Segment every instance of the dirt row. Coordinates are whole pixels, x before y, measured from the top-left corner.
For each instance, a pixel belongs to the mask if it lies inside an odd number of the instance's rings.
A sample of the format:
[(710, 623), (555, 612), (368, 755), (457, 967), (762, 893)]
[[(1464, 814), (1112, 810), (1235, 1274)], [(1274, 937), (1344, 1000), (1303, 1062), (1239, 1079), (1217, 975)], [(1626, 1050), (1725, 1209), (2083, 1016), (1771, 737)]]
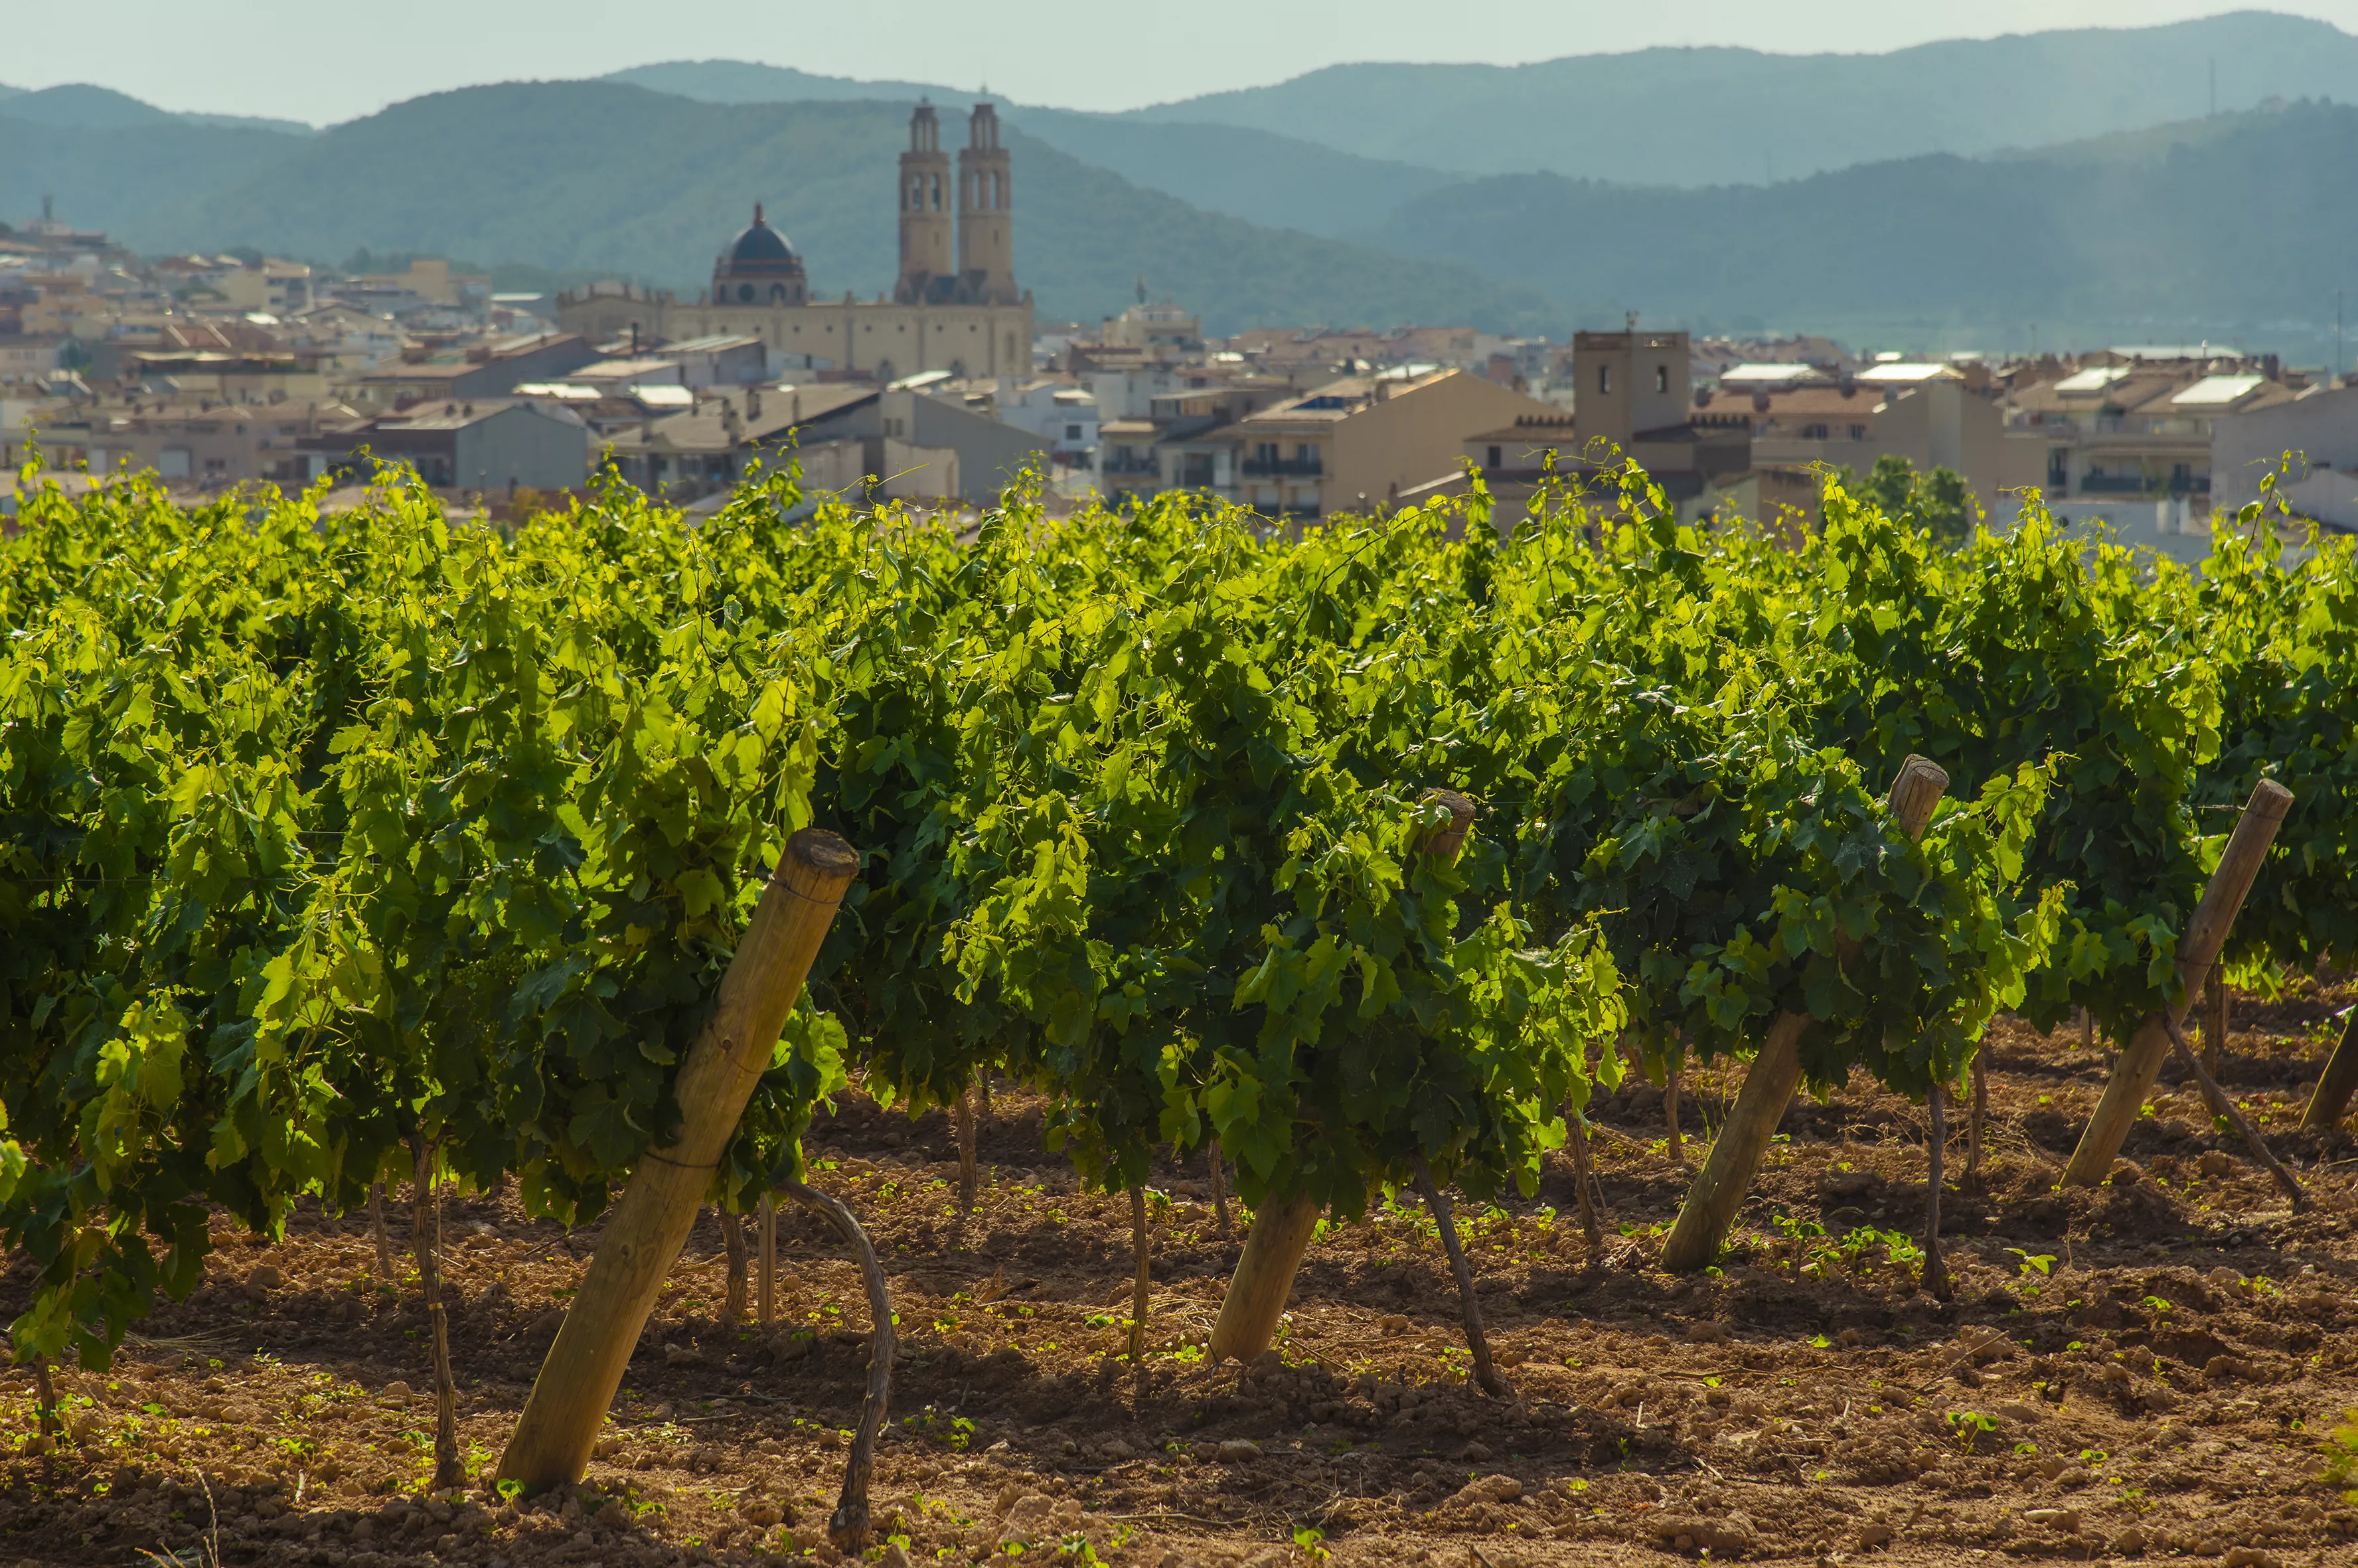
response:
[[(1610, 1225), (1602, 1248), (1583, 1241), (1566, 1166), (1529, 1200), (1459, 1210), (1510, 1399), (1474, 1390), (1448, 1271), (1429, 1217), (1407, 1196), (1314, 1244), (1278, 1349), (1252, 1368), (1209, 1368), (1201, 1351), (1245, 1218), (1223, 1236), (1201, 1164), (1157, 1172), (1152, 1314), (1142, 1387), (1121, 1355), (1131, 1266), (1127, 1198), (1084, 1193), (1040, 1144), (1041, 1101), (1002, 1085), (982, 1143), (989, 1176), (974, 1214), (957, 1213), (952, 1130), (849, 1097), (812, 1134), (817, 1178), (854, 1205), (887, 1257), (903, 1351), (875, 1481), (881, 1562), (1201, 1563), (1667, 1563), (1672, 1557), (1931, 1563), (1998, 1557), (2300, 1564), (2352, 1562), (2358, 1512), (2323, 1476), (2331, 1431), (2358, 1402), (2358, 1155), (2346, 1137), (2292, 1130), (2347, 987), (2308, 982), (2271, 1007), (2243, 1006), (2223, 1076), (2299, 1171), (2316, 1203), (2297, 1216), (2184, 1086), (2167, 1081), (2105, 1186), (2061, 1191), (2054, 1181), (2110, 1065), (2104, 1051), (2002, 1020), (1990, 1043), (1990, 1116), (1983, 1169), (1943, 1197), (1952, 1303), (1917, 1290), (1927, 1150), (1923, 1110), (1862, 1085), (1794, 1108), (1719, 1269), (1682, 1279), (1655, 1267), (1660, 1242), (1736, 1076), (1691, 1074), (1674, 1154), (1659, 1088), (1634, 1079), (1598, 1106), (1597, 1163)], [(54, 1445), (35, 1435), (30, 1371), (0, 1373), (0, 1563), (188, 1563), (741, 1564), (839, 1557), (823, 1538), (866, 1374), (866, 1302), (849, 1256), (812, 1221), (782, 1219), (779, 1322), (724, 1323), (726, 1268), (716, 1216), (699, 1225), (647, 1329), (584, 1484), (534, 1499), (503, 1497), (489, 1478), (598, 1234), (528, 1219), (510, 1195), (446, 1199), (444, 1266), (470, 1487), (432, 1495), (428, 1345), (414, 1273), (384, 1280), (364, 1220), (300, 1212), (279, 1245), (257, 1245), (218, 1221), (208, 1283), (148, 1321), (106, 1371), (59, 1370), (70, 1433)], [(12, 1315), (27, 1300), (22, 1265), (0, 1287)]]

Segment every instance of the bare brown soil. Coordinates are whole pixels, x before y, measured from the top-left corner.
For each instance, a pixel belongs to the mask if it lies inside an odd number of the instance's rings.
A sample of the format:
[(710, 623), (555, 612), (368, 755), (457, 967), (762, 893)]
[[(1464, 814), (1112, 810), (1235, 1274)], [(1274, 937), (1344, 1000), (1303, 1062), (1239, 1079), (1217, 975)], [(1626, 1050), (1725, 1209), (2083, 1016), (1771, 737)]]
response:
[[(1492, 1335), (1516, 1397), (1494, 1401), (1472, 1389), (1447, 1263), (1412, 1197), (1313, 1246), (1280, 1352), (1250, 1369), (1205, 1368), (1200, 1345), (1238, 1248), (1217, 1232), (1202, 1167), (1160, 1172), (1147, 1389), (1120, 1358), (1131, 1269), (1128, 1201), (1084, 1194), (1040, 1144), (1040, 1102), (1003, 1088), (982, 1144), (990, 1179), (973, 1217), (955, 1213), (954, 1134), (938, 1112), (913, 1122), (855, 1096), (813, 1134), (817, 1179), (851, 1200), (889, 1260), (903, 1354), (875, 1483), (883, 1562), (1211, 1563), (1616, 1564), (1696, 1557), (1926, 1563), (1998, 1558), (2219, 1560), (2232, 1568), (2353, 1562), (2358, 1512), (2320, 1479), (2321, 1438), (2358, 1400), (2358, 1151), (2291, 1130), (2350, 988), (2308, 983), (2276, 1006), (2240, 1005), (2223, 1077), (2301, 1172), (2317, 1206), (2297, 1217), (2182, 1085), (2168, 1081), (2107, 1187), (2059, 1193), (2051, 1184), (2110, 1065), (2104, 1054), (2004, 1021), (1993, 1037), (1986, 1169), (1969, 1182), (1961, 1106), (1943, 1207), (1954, 1302), (1920, 1294), (1907, 1253), (1926, 1195), (1923, 1109), (1870, 1089), (1797, 1105), (1717, 1273), (1672, 1279), (1652, 1264), (1688, 1175), (1667, 1151), (1660, 1091), (1634, 1079), (1602, 1106), (1597, 1154), (1612, 1225), (1596, 1257), (1582, 1241), (1565, 1163), (1533, 1203), (1460, 1206)], [(0, 1563), (742, 1563), (837, 1555), (821, 1541), (863, 1384), (866, 1306), (849, 1255), (812, 1220), (781, 1219), (782, 1322), (725, 1325), (723, 1247), (708, 1216), (650, 1324), (585, 1485), (531, 1500), (483, 1488), (428, 1497), (431, 1371), (416, 1276), (380, 1281), (365, 1219), (304, 1213), (280, 1246), (254, 1246), (220, 1227), (211, 1283), (149, 1322), (107, 1373), (59, 1370), (74, 1436), (39, 1454), (29, 1369), (0, 1373)], [(488, 1478), (597, 1234), (525, 1219), (512, 1199), (447, 1202), (445, 1274), (470, 1473)], [(1686, 1160), (1696, 1160), (1735, 1076), (1701, 1073), (1682, 1096)], [(0, 1306), (22, 1309), (21, 1265)]]

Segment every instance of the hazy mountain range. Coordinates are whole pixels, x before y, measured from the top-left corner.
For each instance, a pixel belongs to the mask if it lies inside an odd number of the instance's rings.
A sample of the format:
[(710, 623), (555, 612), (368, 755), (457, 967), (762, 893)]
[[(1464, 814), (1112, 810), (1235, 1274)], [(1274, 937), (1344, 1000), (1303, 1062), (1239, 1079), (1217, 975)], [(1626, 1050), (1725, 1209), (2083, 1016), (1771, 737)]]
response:
[[(2358, 288), (2358, 39), (2320, 22), (2248, 12), (2147, 29), (2062, 31), (1855, 56), (1777, 56), (1739, 49), (1656, 49), (1509, 67), (1347, 64), (1271, 86), (1111, 114), (1006, 104), (1017, 161), (1018, 267), (1045, 318), (1089, 319), (1125, 304), (1137, 282), (1200, 308), (1215, 331), (1260, 321), (1470, 320), (1503, 330), (1553, 330), (1635, 310), (1704, 326), (1976, 338), (1985, 348), (2095, 331), (2314, 342), (2330, 330), (2336, 288)], [(744, 61), (640, 66), (600, 82), (508, 84), (430, 95), (319, 133), (289, 122), (173, 114), (101, 87), (0, 93), (0, 218), (26, 215), (55, 191), (63, 215), (153, 250), (254, 245), (333, 263), (358, 250), (445, 252), (522, 278), (621, 273), (691, 289), (756, 199), (795, 236), (821, 290), (888, 288), (895, 265), (891, 172), (912, 100), (929, 95), (955, 120), (975, 95), (936, 83), (851, 81)]]
[[(67, 130), (13, 120), (0, 101), (0, 213), (37, 212), (41, 195), (55, 192), (62, 217), (104, 229), (142, 252), (251, 247), (334, 263), (359, 252), (441, 254), (506, 270), (508, 283), (536, 285), (620, 274), (691, 290), (708, 276), (713, 258), (760, 203), (802, 251), (817, 292), (889, 290), (898, 268), (894, 164), (906, 138), (906, 106), (869, 101), (728, 105), (700, 103), (616, 82), (503, 84), (432, 95), (302, 138), (245, 129), (181, 125)], [(1043, 319), (1092, 319), (1129, 304), (1139, 278), (1187, 295), (1221, 326), (1328, 317), (1349, 320), (1478, 319), (1504, 330), (1548, 330), (1564, 318), (1541, 294), (1453, 263), (1413, 260), (1295, 231), (1260, 227), (1131, 183), (1013, 129), (1009, 135), (1018, 183), (1018, 277), (1034, 291)]]
[[(1204, 95), (1114, 115), (1060, 111), (1033, 128), (1078, 156), (1092, 157), (1077, 139), (1124, 122), (1254, 130), (1432, 175), (1546, 172), (1625, 183), (1689, 186), (1771, 182), (1864, 163), (1935, 153), (1967, 155), (2065, 142), (2307, 97), (2358, 103), (2358, 38), (2314, 19), (2246, 11), (2143, 29), (2076, 29), (1933, 43), (1884, 54), (1780, 55), (1737, 48), (1660, 48), (1509, 66), (1396, 63), (1338, 64), (1266, 87)], [(611, 78), (712, 102), (815, 101), (857, 96), (965, 102), (975, 90), (906, 82), (861, 82), (736, 61), (667, 62), (620, 71)], [(1109, 150), (1116, 157), (1143, 143), (1120, 135)], [(1038, 110), (1016, 104), (1015, 118), (1041, 119)]]
[(268, 130), (291, 135), (309, 136), (316, 128), (298, 121), (166, 111), (115, 90), (87, 84), (65, 84), (31, 92), (0, 85), (0, 113), (16, 120), (59, 128), (104, 129), (175, 124)]

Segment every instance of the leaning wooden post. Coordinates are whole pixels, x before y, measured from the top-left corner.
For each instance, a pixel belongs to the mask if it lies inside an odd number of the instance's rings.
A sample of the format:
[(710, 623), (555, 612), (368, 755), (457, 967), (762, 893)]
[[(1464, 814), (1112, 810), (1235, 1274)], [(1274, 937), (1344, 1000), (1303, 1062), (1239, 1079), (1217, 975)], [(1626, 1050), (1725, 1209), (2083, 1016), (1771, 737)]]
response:
[(2302, 1118), (2302, 1126), (2325, 1130), (2338, 1123), (2358, 1085), (2358, 1005), (2353, 1007)]
[(1223, 1359), (1251, 1361), (1270, 1348), (1303, 1255), (1314, 1233), (1321, 1206), (1308, 1195), (1270, 1198), (1256, 1211), (1206, 1347), (1214, 1364)]
[(2114, 1072), (2061, 1180), (2066, 1184), (2093, 1187), (2106, 1179), (2171, 1047), (2171, 1028), (2181, 1024), (2193, 999), (2199, 995), (2293, 799), (2291, 792), (2273, 780), (2263, 780), (2255, 789), (2191, 918), (2179, 939), (2176, 958), (2184, 1000), (2145, 1017), (2116, 1059)]
[(859, 857), (839, 837), (823, 830), (805, 829), (790, 838), (719, 989), (716, 1008), (686, 1057), (675, 1087), (682, 1120), (675, 1141), (644, 1156), (614, 1209), (503, 1457), (499, 1476), (533, 1491), (579, 1479), (664, 1281), (689, 1232), (719, 1161), (763, 1072), (844, 892), (860, 868)]
[[(1283, 1197), (1271, 1196), (1257, 1209), (1209, 1339), (1208, 1349), (1213, 1365), (1227, 1357), (1249, 1362), (1270, 1348), (1303, 1257), (1315, 1231), (1320, 1206), (1305, 1194)], [(1427, 790), (1424, 799), (1445, 806), (1451, 815), (1448, 824), (1437, 827), (1417, 849), (1420, 855), (1451, 861), (1460, 853), (1476, 811), (1471, 800), (1455, 791)]]
[[(1773, 1020), (1667, 1238), (1661, 1260), (1665, 1270), (1688, 1272), (1708, 1266), (1718, 1254), (1752, 1180), (1801, 1078), (1799, 1042), (1810, 1021), (1805, 1015), (1785, 1011)], [(1920, 839), (1949, 783), (1946, 773), (1924, 757), (1909, 756), (1890, 789), (1887, 805), (1895, 822), (1910, 839)]]

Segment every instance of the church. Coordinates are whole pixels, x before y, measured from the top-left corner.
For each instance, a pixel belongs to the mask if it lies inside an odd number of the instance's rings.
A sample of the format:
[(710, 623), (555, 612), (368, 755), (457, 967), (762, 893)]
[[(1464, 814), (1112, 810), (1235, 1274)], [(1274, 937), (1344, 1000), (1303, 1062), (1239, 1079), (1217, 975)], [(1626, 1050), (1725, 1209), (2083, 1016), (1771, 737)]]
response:
[(811, 298), (802, 256), (756, 204), (752, 221), (716, 258), (710, 287), (694, 301), (611, 281), (558, 297), (559, 327), (601, 342), (633, 335), (671, 341), (712, 336), (756, 336), (773, 351), (886, 382), (922, 372), (943, 371), (960, 377), (1029, 374), (1033, 308), (1012, 276), (1011, 170), (993, 104), (975, 105), (954, 172), (934, 106), (922, 103), (912, 114), (909, 147), (899, 159), (900, 274), (891, 298), (820, 300)]

